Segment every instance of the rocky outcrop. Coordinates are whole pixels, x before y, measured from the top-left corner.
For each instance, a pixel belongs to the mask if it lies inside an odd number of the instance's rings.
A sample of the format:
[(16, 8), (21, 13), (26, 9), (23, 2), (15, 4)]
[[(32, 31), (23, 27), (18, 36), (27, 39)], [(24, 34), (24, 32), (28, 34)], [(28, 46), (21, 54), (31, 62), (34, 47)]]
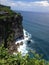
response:
[[(15, 47), (14, 43), (15, 43), (16, 40), (23, 38), (23, 28), (22, 23), (23, 17), (20, 15), (22, 14), (16, 13), (12, 11), (12, 13), (9, 13), (9, 11), (5, 10), (7, 11), (4, 10), (2, 11), (0, 11), (0, 12), (4, 12), (1, 14), (0, 15), (0, 44), (3, 40), (4, 42), (4, 46), (10, 48), (12, 46), (13, 47), (14, 46)], [(8, 10), (10, 10), (10, 12), (11, 12), (10, 8), (10, 6)], [(3, 7), (3, 6), (2, 5), (2, 7)], [(14, 45), (12, 45), (12, 44), (13, 44)], [(10, 46), (9, 47), (9, 45), (10, 45)]]

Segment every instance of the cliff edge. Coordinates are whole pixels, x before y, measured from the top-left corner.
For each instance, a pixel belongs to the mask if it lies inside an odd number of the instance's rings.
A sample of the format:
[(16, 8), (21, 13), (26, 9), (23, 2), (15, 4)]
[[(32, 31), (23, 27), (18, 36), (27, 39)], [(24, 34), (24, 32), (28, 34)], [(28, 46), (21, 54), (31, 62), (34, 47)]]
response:
[(4, 47), (9, 49), (10, 51), (14, 51), (18, 49), (14, 46), (16, 46), (15, 43), (16, 40), (24, 38), (23, 37), (23, 29), (22, 22), (23, 18), (20, 13), (17, 13), (11, 10), (9, 6), (6, 6), (0, 5), (0, 45), (3, 41), (4, 43)]

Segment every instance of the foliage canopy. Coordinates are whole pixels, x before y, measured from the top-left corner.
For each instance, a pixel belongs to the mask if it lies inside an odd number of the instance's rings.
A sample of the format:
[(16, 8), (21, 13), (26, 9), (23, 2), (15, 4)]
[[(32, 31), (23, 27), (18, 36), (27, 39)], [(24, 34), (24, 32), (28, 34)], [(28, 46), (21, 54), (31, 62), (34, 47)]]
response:
[(27, 53), (25, 56), (20, 55), (22, 54), (20, 53), (16, 54), (18, 55), (13, 55), (12, 53), (12, 55), (8, 53), (8, 49), (5, 49), (3, 44), (0, 48), (0, 65), (49, 65), (49, 62), (43, 59), (40, 59), (42, 58), (38, 55), (40, 54), (33, 53), (34, 55), (33, 59), (32, 57), (31, 59)]

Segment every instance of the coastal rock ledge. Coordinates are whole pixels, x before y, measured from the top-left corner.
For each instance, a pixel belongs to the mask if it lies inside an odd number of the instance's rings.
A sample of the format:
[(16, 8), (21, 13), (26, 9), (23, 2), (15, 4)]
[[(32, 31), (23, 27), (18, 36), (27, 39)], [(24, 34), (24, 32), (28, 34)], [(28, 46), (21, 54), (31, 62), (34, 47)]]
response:
[(23, 18), (20, 13), (17, 13), (12, 10), (11, 10), (9, 6), (6, 6), (0, 5), (0, 44), (4, 43), (4, 47), (9, 49), (9, 52), (12, 53), (17, 51), (17, 47), (20, 45), (16, 46), (18, 45), (15, 45), (15, 41), (19, 39), (22, 39), (23, 37), (23, 29), (22, 22)]

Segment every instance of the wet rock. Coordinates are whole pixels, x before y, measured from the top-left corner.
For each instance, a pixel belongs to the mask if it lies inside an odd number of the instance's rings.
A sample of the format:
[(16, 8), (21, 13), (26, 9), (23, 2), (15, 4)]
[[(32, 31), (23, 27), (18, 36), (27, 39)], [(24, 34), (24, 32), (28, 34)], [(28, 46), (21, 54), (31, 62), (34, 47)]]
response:
[(23, 45), (23, 42), (21, 42), (20, 45)]

